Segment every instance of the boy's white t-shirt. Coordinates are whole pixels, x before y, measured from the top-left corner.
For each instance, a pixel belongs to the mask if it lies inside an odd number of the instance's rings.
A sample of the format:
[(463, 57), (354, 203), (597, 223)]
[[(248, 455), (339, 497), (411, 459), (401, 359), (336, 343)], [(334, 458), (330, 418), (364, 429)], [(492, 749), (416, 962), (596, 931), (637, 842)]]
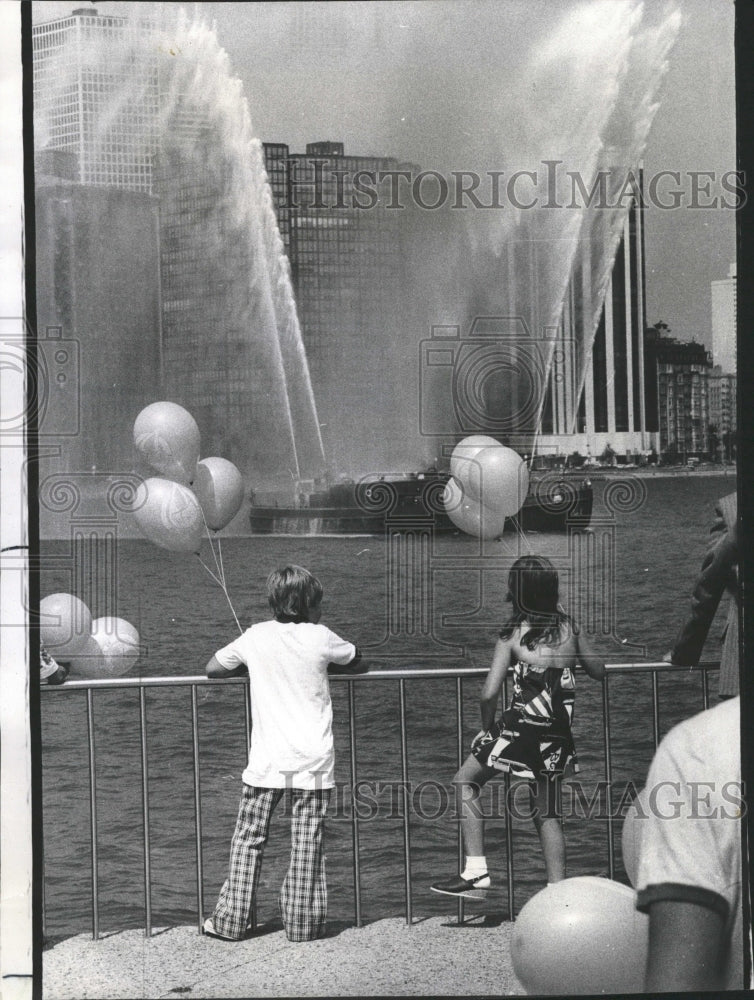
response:
[(244, 783), (261, 787), (330, 788), (334, 787), (334, 746), (332, 730), (332, 710), (327, 669), (329, 663), (347, 665), (356, 656), (356, 647), (338, 636), (324, 625), (309, 623), (286, 623), (270, 620), (253, 625), (238, 638), (214, 655), (224, 669), (233, 670), (244, 662), (249, 670), (252, 721), (251, 740), (248, 764), (242, 775)]

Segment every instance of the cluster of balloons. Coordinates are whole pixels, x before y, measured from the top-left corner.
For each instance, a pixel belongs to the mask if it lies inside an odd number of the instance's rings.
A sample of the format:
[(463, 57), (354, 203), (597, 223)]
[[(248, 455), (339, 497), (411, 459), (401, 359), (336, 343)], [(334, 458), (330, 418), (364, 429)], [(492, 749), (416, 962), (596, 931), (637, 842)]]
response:
[(452, 453), (450, 465), (451, 478), (446, 486), (443, 500), (447, 513), (455, 525), (465, 532), (486, 539), (498, 538), (503, 532), (506, 518), (516, 515), (523, 504), (529, 489), (529, 477), (528, 466), (518, 453), (486, 435), (472, 435), (459, 442)]
[(581, 876), (550, 884), (527, 902), (516, 919), (511, 940), (511, 954), (514, 973), (528, 994), (550, 995), (597, 994), (622, 994), (643, 992), (648, 940), (648, 917), (635, 909), (635, 894), (630, 888), (604, 877)]
[(214, 531), (224, 528), (239, 511), (243, 501), (243, 478), (234, 464), (221, 457), (211, 457), (200, 460), (200, 432), (195, 420), (186, 409), (167, 400), (149, 404), (137, 416), (133, 429), (134, 443), (137, 451), (150, 467), (162, 475), (148, 478), (140, 484), (135, 498), (134, 513), (138, 526), (146, 538), (161, 547), (172, 551), (198, 553), (205, 526)]
[(79, 599), (68, 593), (55, 593), (44, 598), (40, 603), (41, 622), (40, 626), (41, 642), (51, 655), (58, 661), (69, 663), (71, 676), (87, 678), (119, 677), (133, 667), (140, 655), (140, 641), (138, 631), (128, 622), (121, 618), (110, 616), (101, 617), (93, 620), (89, 608)]

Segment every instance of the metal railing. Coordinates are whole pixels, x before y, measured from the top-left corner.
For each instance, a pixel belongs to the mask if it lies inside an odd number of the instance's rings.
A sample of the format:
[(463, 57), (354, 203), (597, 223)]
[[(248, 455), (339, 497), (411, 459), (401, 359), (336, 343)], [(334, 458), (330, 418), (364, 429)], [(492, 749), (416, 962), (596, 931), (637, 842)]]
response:
[[(250, 743), (251, 709), (248, 678), (209, 679), (203, 676), (186, 677), (122, 678), (94, 680), (68, 680), (64, 685), (40, 688), (47, 696), (60, 697), (84, 691), (86, 699), (89, 781), (92, 894), (92, 936), (99, 939), (98, 831), (93, 702), (94, 691), (137, 688), (139, 692), (139, 720), (141, 755), (141, 790), (143, 825), (145, 934), (152, 934), (150, 819), (146, 702), (146, 689), (165, 687), (190, 687), (192, 736), (197, 918), (197, 926), (201, 933), (204, 910), (198, 691), (200, 687), (235, 684), (243, 686), (246, 747)], [(332, 675), (331, 681), (348, 684), (348, 727), (351, 774), (351, 823), (353, 854), (352, 864), (355, 924), (362, 926), (362, 911), (359, 818), (355, 797), (358, 782), (355, 684), (398, 682), (400, 728), (400, 750), (403, 835), (405, 917), (407, 925), (413, 924), (411, 834), (409, 799), (409, 766), (406, 717), (406, 680), (455, 679), (457, 758), (459, 768), (466, 754), (463, 732), (463, 682), (465, 678), (480, 678), (486, 676), (487, 668), (379, 670), (355, 675)], [(610, 680), (614, 675), (651, 674), (653, 733), (654, 747), (658, 746), (660, 737), (658, 680), (660, 673), (686, 671), (690, 668), (662, 662), (607, 664), (602, 697), (604, 768), (608, 804), (606, 828), (609, 878), (615, 878), (614, 822), (611, 792), (613, 773), (609, 690)], [(513, 838), (510, 819), (506, 818), (505, 829), (506, 869), (509, 919), (514, 920)], [(709, 673), (719, 669), (719, 663), (701, 663), (703, 709), (709, 708)], [(510, 774), (504, 773), (505, 795), (509, 802)], [(464, 919), (464, 900), (458, 900), (458, 922)], [(458, 848), (461, 867), (464, 860), (459, 828)]]

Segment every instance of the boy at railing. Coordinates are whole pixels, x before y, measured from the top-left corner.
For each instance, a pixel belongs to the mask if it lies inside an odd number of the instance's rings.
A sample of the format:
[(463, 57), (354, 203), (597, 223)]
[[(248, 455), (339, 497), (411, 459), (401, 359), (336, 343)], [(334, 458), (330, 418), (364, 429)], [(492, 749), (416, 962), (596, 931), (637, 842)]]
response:
[(267, 581), (268, 600), (275, 618), (254, 625), (212, 657), (205, 670), (210, 678), (225, 678), (249, 671), (252, 723), (249, 762), (242, 776), (243, 792), (231, 846), (229, 874), (222, 888), (213, 915), (204, 922), (204, 934), (224, 940), (239, 940), (245, 936), (258, 884), (263, 854), (272, 813), (288, 788), (292, 797), (290, 866), (280, 892), (280, 910), (289, 941), (313, 940), (325, 934), (327, 896), (323, 842), (325, 814), (334, 780), (334, 749), (328, 671), (358, 672), (362, 669), (357, 648), (320, 624), (322, 585), (308, 570), (292, 565), (271, 573)]
[[(571, 723), (575, 695), (573, 669), (578, 661), (592, 678), (603, 680), (606, 665), (592, 650), (574, 621), (560, 605), (558, 573), (545, 557), (530, 555), (517, 559), (509, 572), (508, 597), (514, 613), (501, 631), (481, 696), (482, 729), (472, 741), (471, 753), (452, 780), (460, 796), (462, 832), (467, 864), (460, 876), (432, 884), (433, 892), (478, 900), (484, 899), (492, 886), (483, 846), (484, 824), (478, 804), (481, 786), (502, 770), (529, 782), (531, 813), (543, 850), (548, 882), (565, 879), (565, 843), (558, 813), (557, 781), (575, 757)], [(513, 698), (510, 706), (496, 723), (496, 709), (509, 668), (513, 670)]]

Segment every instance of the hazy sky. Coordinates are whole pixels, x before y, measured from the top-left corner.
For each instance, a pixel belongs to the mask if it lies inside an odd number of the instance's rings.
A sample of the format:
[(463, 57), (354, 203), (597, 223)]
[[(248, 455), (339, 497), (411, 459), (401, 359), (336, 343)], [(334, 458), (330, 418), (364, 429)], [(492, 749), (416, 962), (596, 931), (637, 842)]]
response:
[[(357, 3), (206, 3), (185, 5), (189, 16), (197, 6), (216, 24), (219, 41), (228, 53), (231, 69), (243, 82), (256, 134), (265, 141), (282, 141), (299, 152), (307, 142), (323, 139), (344, 141), (348, 153), (392, 155), (434, 169), (487, 169), (510, 166), (509, 158), (527, 145), (527, 136), (556, 129), (562, 116), (556, 104), (580, 81), (558, 75), (557, 59), (546, 78), (553, 100), (532, 91), (530, 106), (525, 99), (532, 61), (546, 51), (556, 22), (573, 11), (571, 31), (581, 33), (586, 59), (598, 59), (610, 46), (598, 44), (599, 19), (593, 16), (595, 5), (547, 0), (421, 0), (374, 5)], [(679, 171), (688, 203), (691, 171), (709, 171), (718, 176), (735, 168), (734, 9), (733, 0), (677, 0), (682, 22), (658, 94), (660, 102), (649, 134), (644, 161), (647, 178), (664, 170)], [(710, 280), (726, 276), (735, 255), (735, 214), (731, 210), (687, 207), (670, 210), (646, 210), (647, 321), (665, 320), (680, 338), (710, 341)], [(44, 20), (76, 8), (76, 2), (34, 2), (35, 19)], [(611, 16), (636, 6), (619, 0), (607, 0), (600, 6)], [(126, 13), (131, 4), (101, 1), (93, 5), (101, 12)], [(647, 0), (647, 20), (667, 8), (657, 0)], [(584, 103), (600, 104), (599, 91)], [(606, 60), (604, 75), (608, 80), (612, 69)], [(587, 116), (591, 108), (571, 109)]]

